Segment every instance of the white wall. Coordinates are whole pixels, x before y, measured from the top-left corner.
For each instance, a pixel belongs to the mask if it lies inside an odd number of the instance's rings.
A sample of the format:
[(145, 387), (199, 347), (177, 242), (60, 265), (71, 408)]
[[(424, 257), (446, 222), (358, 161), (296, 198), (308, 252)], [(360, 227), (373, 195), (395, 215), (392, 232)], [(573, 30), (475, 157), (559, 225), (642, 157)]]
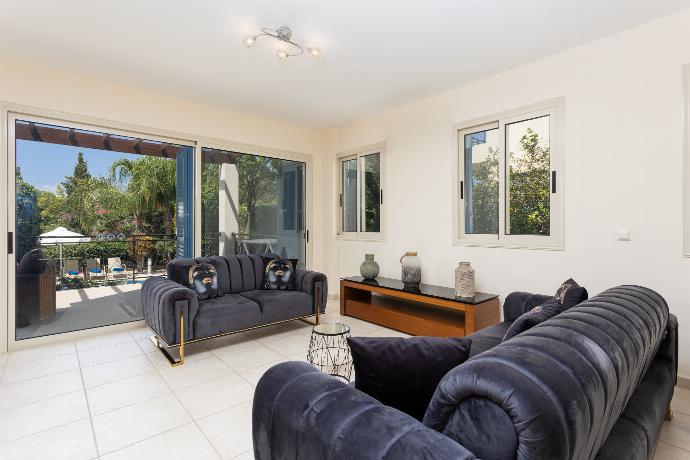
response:
[[(570, 276), (588, 288), (591, 295), (618, 284), (640, 284), (655, 289), (667, 299), (672, 312), (680, 317), (681, 374), (690, 376), (690, 290), (690, 259), (682, 258), (683, 103), (682, 66), (690, 62), (690, 9), (660, 20), (545, 59), (348, 125), (329, 134), (324, 174), (330, 178), (331, 197), (335, 197), (334, 153), (381, 141), (387, 142), (386, 158), (387, 240), (381, 243), (342, 241), (335, 239), (335, 198), (331, 202), (326, 214), (333, 244), (337, 249), (327, 269), (331, 279), (356, 274), (365, 252), (375, 252), (383, 276), (400, 277), (399, 255), (408, 250), (417, 250), (423, 261), (423, 282), (453, 286), (454, 270), (460, 260), (470, 260), (476, 271), (478, 290), (505, 295), (515, 290), (549, 293)], [(565, 199), (565, 250), (557, 251), (467, 247), (452, 245), (453, 123), (507, 110), (559, 96), (565, 96), (565, 168), (563, 180)], [(617, 228), (630, 228), (632, 242), (616, 242)]]

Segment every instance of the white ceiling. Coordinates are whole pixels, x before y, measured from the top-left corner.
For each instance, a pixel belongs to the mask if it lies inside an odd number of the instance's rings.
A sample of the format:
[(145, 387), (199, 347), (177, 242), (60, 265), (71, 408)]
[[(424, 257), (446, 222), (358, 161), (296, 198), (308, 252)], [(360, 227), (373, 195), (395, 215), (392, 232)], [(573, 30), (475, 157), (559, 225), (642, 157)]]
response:
[[(318, 127), (333, 126), (444, 90), (585, 43), (690, 6), (689, 0), (91, 0), (0, 0), (0, 53), (106, 79), (240, 111)], [(264, 26), (275, 28), (285, 24), (293, 28), (293, 40), (320, 46), (324, 57), (317, 61), (307, 55), (279, 62), (275, 59), (273, 42), (261, 41), (253, 49), (244, 48), (241, 37)]]

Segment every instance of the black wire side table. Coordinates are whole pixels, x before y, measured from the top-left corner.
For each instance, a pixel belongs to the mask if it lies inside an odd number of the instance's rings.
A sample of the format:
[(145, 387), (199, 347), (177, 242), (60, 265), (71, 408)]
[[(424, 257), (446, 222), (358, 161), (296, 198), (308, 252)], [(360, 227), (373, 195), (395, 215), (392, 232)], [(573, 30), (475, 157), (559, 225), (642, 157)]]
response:
[(318, 368), (323, 372), (348, 382), (350, 381), (353, 364), (351, 352), (347, 340), (350, 335), (350, 326), (340, 323), (323, 323), (313, 327), (307, 356), (308, 362)]

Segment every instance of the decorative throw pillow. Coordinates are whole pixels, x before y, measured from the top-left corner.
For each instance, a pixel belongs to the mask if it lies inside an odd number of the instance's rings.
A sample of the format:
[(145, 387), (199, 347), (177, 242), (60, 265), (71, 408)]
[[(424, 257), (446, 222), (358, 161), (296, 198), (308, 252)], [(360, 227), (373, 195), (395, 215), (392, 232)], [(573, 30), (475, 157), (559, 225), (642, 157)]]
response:
[(270, 259), (264, 258), (265, 264), (263, 283), (263, 288), (269, 290), (293, 290), (295, 281), (295, 270), (298, 260), (296, 259), (288, 259), (274, 258)]
[(421, 421), (438, 384), (446, 373), (469, 358), (471, 339), (462, 338), (412, 337), (407, 339), (401, 338), (349, 337), (348, 341), (352, 354), (355, 372), (355, 387), (386, 405), (393, 407), (412, 416)]
[(555, 316), (563, 310), (563, 306), (555, 299), (546, 301), (546, 302), (533, 308), (519, 317), (511, 324), (502, 341), (505, 341)]
[(588, 299), (588, 293), (586, 289), (580, 286), (571, 278), (564, 282), (557, 290), (554, 298), (558, 301), (558, 303), (564, 307), (564, 311)]
[(586, 289), (580, 286), (572, 278), (565, 281), (557, 290), (553, 300), (549, 300), (518, 317), (510, 326), (503, 339), (505, 341), (558, 314), (588, 299), (588, 293)]
[(192, 265), (189, 270), (189, 275), (188, 279), (190, 287), (195, 290), (200, 300), (204, 300), (218, 296), (218, 278), (216, 269), (213, 265), (206, 263)]

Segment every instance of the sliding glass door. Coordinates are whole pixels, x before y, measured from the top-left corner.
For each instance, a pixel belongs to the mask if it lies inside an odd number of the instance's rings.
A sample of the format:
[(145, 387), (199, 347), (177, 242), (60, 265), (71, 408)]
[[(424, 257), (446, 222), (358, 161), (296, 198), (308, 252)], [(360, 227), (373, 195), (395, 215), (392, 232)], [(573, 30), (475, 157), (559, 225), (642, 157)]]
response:
[(305, 180), (306, 162), (207, 148), (201, 148), (201, 176), (202, 256), (261, 253), (275, 253), (283, 257), (298, 259), (298, 265), (304, 267), (306, 263), (306, 205)]
[(14, 134), (14, 156), (8, 160), (14, 171), (9, 178), (10, 196), (14, 194), (14, 212), (10, 212), (13, 259), (9, 281), (14, 287), (14, 336), (20, 340), (134, 321), (142, 319), (139, 289), (147, 277), (165, 274), (168, 261), (176, 255), (193, 255), (192, 199), (194, 183), (193, 170), (194, 146), (153, 137), (143, 137), (87, 127), (56, 123), (30, 117), (10, 118), (10, 132)]
[(7, 310), (9, 344), (31, 339), (142, 320), (140, 289), (147, 277), (167, 275), (167, 264), (172, 258), (240, 254), (275, 253), (286, 258), (297, 259), (300, 267), (308, 266), (307, 157), (296, 154), (286, 156), (199, 147), (201, 140), (183, 140), (21, 114), (8, 113), (7, 193), (8, 219)]

